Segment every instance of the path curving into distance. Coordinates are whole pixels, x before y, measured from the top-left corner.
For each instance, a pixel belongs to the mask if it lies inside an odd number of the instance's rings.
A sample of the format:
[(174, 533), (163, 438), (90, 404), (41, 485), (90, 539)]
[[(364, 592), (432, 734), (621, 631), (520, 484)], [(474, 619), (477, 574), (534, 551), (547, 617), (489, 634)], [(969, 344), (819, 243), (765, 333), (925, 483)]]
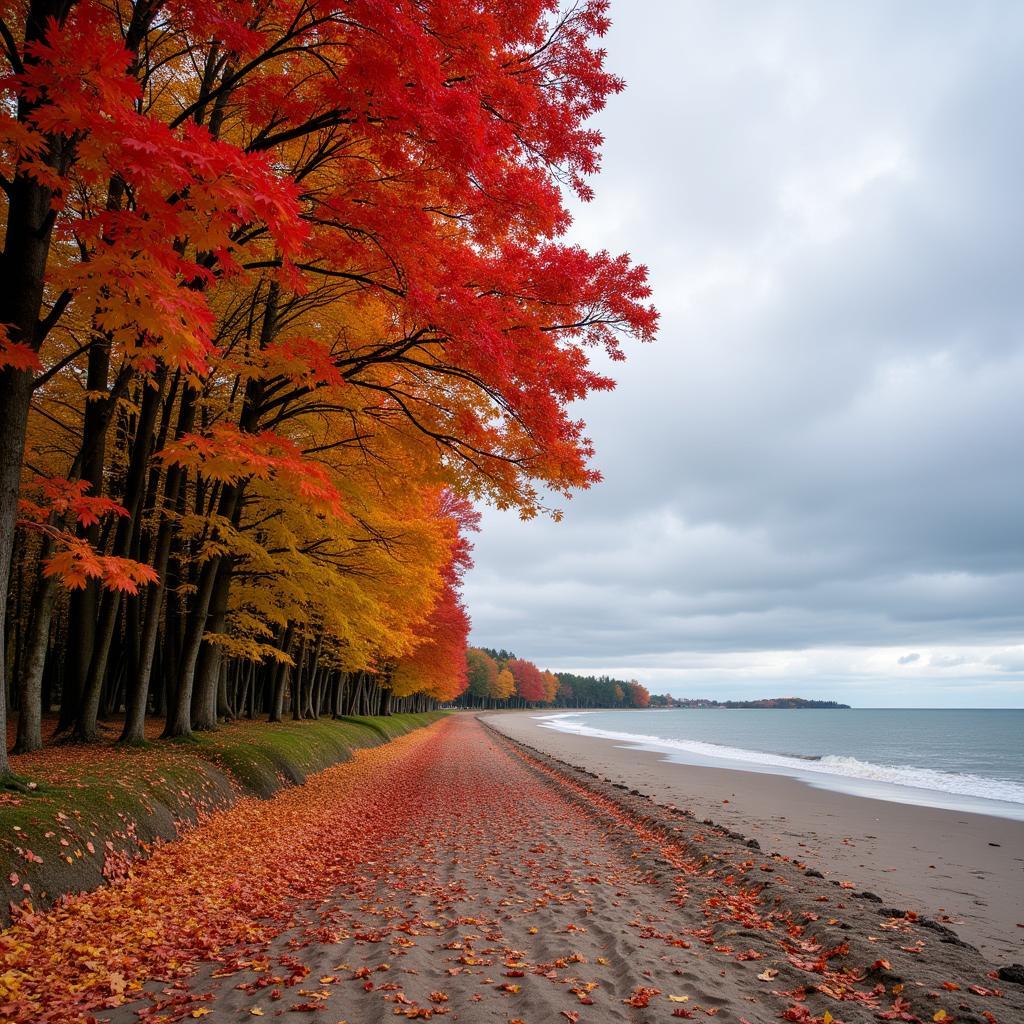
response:
[(855, 1022), (879, 1020), (1024, 1021), (1022, 989), (993, 979), (978, 955), (910, 916), (881, 915), (876, 902), (804, 874), (805, 866), (749, 848), (738, 838), (522, 750), (466, 715), (457, 715), (334, 767), (266, 802), (247, 798), (136, 865), (121, 884), (73, 900), (49, 913), (28, 915), (0, 937), (0, 1018), (44, 1022), (208, 1019), (219, 1024), (256, 1018), (358, 1024), (405, 1018), (508, 1022), (705, 1020), (754, 1024), (779, 1020)]

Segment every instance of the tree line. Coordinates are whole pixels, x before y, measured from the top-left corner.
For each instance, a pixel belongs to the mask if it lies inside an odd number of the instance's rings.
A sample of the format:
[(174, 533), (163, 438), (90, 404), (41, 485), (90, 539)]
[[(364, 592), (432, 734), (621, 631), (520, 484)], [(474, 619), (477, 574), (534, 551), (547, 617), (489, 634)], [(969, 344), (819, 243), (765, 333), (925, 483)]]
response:
[(706, 698), (677, 698), (667, 694), (650, 696), (651, 707), (691, 709), (712, 708), (735, 709), (850, 709), (848, 705), (829, 700), (808, 699), (796, 697), (783, 697), (746, 700), (728, 700), (722, 701)]
[[(651, 339), (656, 326), (644, 269), (624, 257), (567, 244), (567, 193), (587, 200), (601, 137), (586, 122), (623, 83), (606, 69), (599, 39), (608, 28), (605, 0), (583, 0), (561, 10), (548, 0), (380, 4), (370, 0), (128, 0), (26, 0), (0, 11), (4, 103), (0, 110), (0, 176), (4, 225), (0, 337), (0, 736), (14, 708), (17, 752), (38, 749), (51, 711), (59, 738), (91, 741), (109, 719), (125, 743), (142, 741), (150, 715), (174, 738), (231, 718), (366, 714), (452, 701), (467, 685), (467, 616), (459, 593), (481, 502), (557, 517), (542, 495), (565, 496), (596, 481), (590, 444), (569, 403), (613, 383), (587, 363), (592, 348), (621, 359), (623, 338)], [(540, 701), (540, 673), (515, 684), (523, 701)]]
[(595, 677), (541, 670), (532, 662), (519, 658), (507, 651), (484, 648), (469, 648), (466, 655), (468, 686), (457, 702), (463, 707), (488, 709), (549, 707), (570, 708), (645, 708), (650, 706), (651, 698), (648, 689), (637, 681), (622, 681), (605, 676)]

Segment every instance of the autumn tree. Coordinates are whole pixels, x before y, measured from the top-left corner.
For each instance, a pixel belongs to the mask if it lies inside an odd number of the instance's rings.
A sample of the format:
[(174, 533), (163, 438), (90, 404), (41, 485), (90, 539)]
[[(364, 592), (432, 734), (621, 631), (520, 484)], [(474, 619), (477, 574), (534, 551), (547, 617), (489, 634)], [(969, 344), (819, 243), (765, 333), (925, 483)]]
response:
[(419, 692), (441, 701), (450, 701), (463, 692), (467, 684), (466, 644), (469, 631), (469, 619), (460, 599), (459, 591), (464, 573), (472, 564), (468, 532), (478, 529), (480, 517), (466, 501), (445, 490), (439, 497), (438, 516), (450, 529), (448, 555), (440, 573), (442, 586), (429, 615), (417, 628), (418, 636), (410, 653), (399, 661), (392, 675), (389, 689), (399, 697)]
[(499, 672), (496, 680), (494, 689), (491, 695), (495, 700), (502, 701), (506, 701), (512, 697), (516, 691), (516, 686), (515, 679), (510, 669), (506, 667)]
[(515, 680), (516, 692), (525, 703), (537, 703), (545, 700), (545, 688), (544, 677), (535, 664), (524, 659), (516, 658), (508, 662), (508, 668)]
[[(68, 471), (72, 482), (83, 481), (92, 497), (100, 497), (108, 430), (127, 383), (136, 372), (148, 373), (157, 358), (188, 372), (203, 371), (211, 341), (211, 317), (199, 286), (211, 269), (204, 253), (227, 252), (239, 223), (259, 227), (290, 252), (289, 233), (299, 227), (299, 211), (290, 182), (279, 177), (260, 156), (220, 143), (206, 127), (183, 128), (179, 134), (141, 110), (140, 51), (153, 31), (160, 3), (142, 3), (128, 10), (124, 22), (96, 3), (36, 0), (19, 11), (19, 23), (4, 23), (5, 54), (11, 73), (5, 82), (10, 102), (2, 124), (5, 190), (7, 198), (3, 267), (8, 287), (0, 300), (0, 559), (0, 616), (5, 614), (23, 456), (33, 392), (61, 371), (77, 372), (76, 358), (85, 359), (84, 384), (91, 399), (83, 404), (81, 442)], [(95, 523), (81, 523), (70, 550), (74, 558), (66, 582), (91, 601), (77, 599), (69, 648), (80, 674), (68, 682), (83, 687), (98, 612), (93, 581), (104, 576), (81, 542), (93, 547), (98, 539)], [(63, 332), (80, 323), (88, 340), (75, 338), (68, 355)], [(187, 238), (204, 249), (190, 252), (181, 243)]]
[(497, 663), (492, 657), (485, 652), (477, 648), (469, 648), (466, 653), (468, 680), (468, 691), (475, 698), (482, 703), (496, 696), (496, 691), (499, 671)]
[(650, 703), (650, 694), (647, 688), (634, 679), (628, 682), (626, 689), (626, 697), (630, 707), (641, 709), (649, 707)]
[[(537, 687), (530, 692), (543, 693), (543, 697), (535, 697), (532, 701), (549, 703), (561, 707), (599, 708), (622, 707), (642, 709), (650, 706), (655, 702), (646, 687), (634, 680), (628, 682), (614, 679), (608, 676), (584, 676), (571, 673), (556, 673), (537, 670), (543, 689)], [(484, 649), (483, 654), (496, 659), (501, 656), (511, 668), (518, 662), (517, 678), (532, 677), (529, 668), (521, 668), (532, 664), (516, 657), (508, 652)], [(522, 689), (509, 690), (503, 697), (506, 701), (517, 693), (523, 700)]]
[[(567, 192), (586, 199), (601, 140), (586, 121), (622, 83), (606, 70), (598, 39), (608, 27), (604, 0), (584, 0), (561, 11), (549, 0), (487, 5), (352, 3), (154, 0), (114, 6), (91, 0), (32, 0), (3, 11), (2, 52), (8, 64), (0, 152), (6, 203), (0, 329), (0, 634), (0, 679), (19, 678), (19, 748), (39, 746), (42, 694), (59, 693), (61, 728), (83, 741), (95, 737), (100, 717), (124, 709), (123, 740), (138, 742), (149, 710), (165, 715), (167, 736), (182, 736), (242, 711), (279, 717), (387, 709), (389, 700), (449, 700), (465, 683), (465, 614), (458, 591), (470, 532), (468, 501), (487, 501), (530, 517), (598, 479), (583, 425), (571, 416), (571, 403), (613, 383), (588, 363), (592, 349), (620, 360), (623, 338), (652, 338), (656, 321), (643, 269), (622, 257), (565, 244)], [(530, 701), (548, 699), (530, 678)], [(7, 686), (0, 688), (0, 728), (5, 716)]]
[(557, 676), (549, 670), (545, 670), (542, 674), (544, 682), (544, 700), (549, 703), (554, 703), (557, 698), (559, 683)]

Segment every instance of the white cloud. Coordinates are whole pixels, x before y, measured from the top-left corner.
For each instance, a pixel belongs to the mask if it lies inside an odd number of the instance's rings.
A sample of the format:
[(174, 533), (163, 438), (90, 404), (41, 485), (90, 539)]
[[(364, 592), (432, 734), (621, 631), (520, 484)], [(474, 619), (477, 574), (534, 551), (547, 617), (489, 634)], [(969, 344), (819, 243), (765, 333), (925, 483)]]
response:
[(562, 667), (642, 668), (662, 679), (727, 689), (766, 680), (832, 681), (853, 702), (1024, 702), (1024, 682), (1009, 666), (1024, 628), (1024, 491), (1018, 446), (1024, 433), (1024, 206), (1018, 201), (1024, 154), (1016, 121), (1024, 93), (1024, 11), (1004, 5), (920, 2), (826, 5), (618, 0), (608, 44), (611, 66), (629, 82), (599, 121), (607, 140), (596, 202), (580, 210), (573, 236), (591, 247), (627, 250), (650, 265), (663, 326), (660, 339), (614, 369), (620, 388), (582, 403), (606, 482), (570, 503), (563, 524), (527, 523), (489, 512), (467, 589), (475, 640)]

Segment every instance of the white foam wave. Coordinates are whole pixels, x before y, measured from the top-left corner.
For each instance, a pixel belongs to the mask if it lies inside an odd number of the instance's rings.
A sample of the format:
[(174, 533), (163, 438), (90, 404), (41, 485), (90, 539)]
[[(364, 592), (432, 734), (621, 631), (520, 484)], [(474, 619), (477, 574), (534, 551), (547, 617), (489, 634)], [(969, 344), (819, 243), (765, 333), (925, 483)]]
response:
[(820, 774), (894, 785), (962, 796), (1024, 804), (1024, 786), (1008, 780), (995, 779), (968, 773), (955, 773), (908, 765), (875, 763), (848, 756), (828, 755), (812, 761), (801, 757), (771, 753), (688, 739), (675, 739), (658, 736), (593, 728), (576, 719), (581, 716), (570, 713), (542, 716), (545, 726), (560, 731), (621, 741), (635, 745), (673, 752), (684, 752), (702, 757), (742, 762), (763, 770), (780, 769), (783, 774)]

